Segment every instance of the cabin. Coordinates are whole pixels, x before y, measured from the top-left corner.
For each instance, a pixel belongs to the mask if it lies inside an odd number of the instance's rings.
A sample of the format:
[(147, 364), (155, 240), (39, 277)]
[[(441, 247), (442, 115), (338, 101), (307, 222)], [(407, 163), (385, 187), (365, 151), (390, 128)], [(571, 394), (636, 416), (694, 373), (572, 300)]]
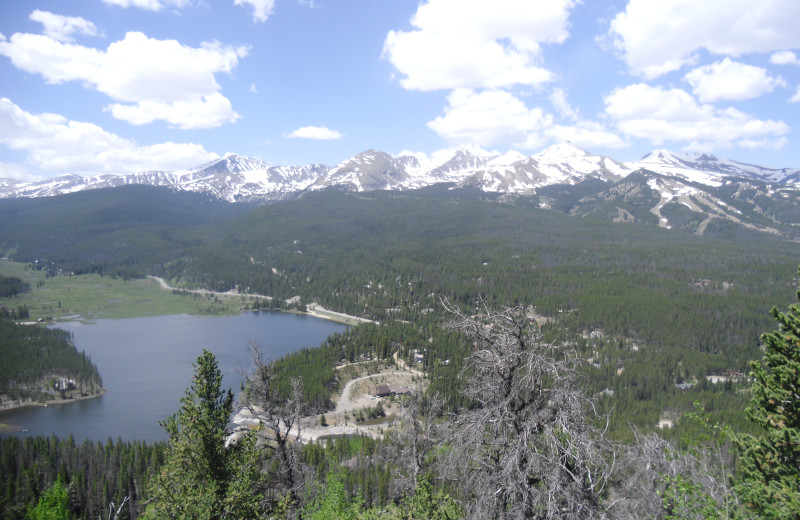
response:
[(398, 386), (386, 384), (377, 385), (376, 394), (379, 397), (386, 397), (394, 395), (396, 396), (403, 395), (410, 392), (408, 386)]

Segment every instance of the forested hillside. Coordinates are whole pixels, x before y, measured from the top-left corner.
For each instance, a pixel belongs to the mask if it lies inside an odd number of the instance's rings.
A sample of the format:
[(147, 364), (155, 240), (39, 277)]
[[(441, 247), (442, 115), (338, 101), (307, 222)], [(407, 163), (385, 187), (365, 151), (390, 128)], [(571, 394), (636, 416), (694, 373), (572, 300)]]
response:
[[(21, 216), (25, 226), (11, 225), (11, 218), (0, 218), (0, 233), (6, 253), (54, 272), (98, 272), (114, 276), (160, 275), (178, 286), (247, 291), (276, 298), (266, 305), (282, 308), (284, 300), (298, 296), (300, 306), (315, 300), (332, 309), (388, 323), (409, 322), (428, 331), (441, 325), (443, 299), (467, 308), (480, 299), (493, 306), (526, 305), (555, 340), (574, 343), (589, 364), (585, 372), (591, 392), (602, 393), (617, 413), (620, 428), (629, 422), (652, 427), (664, 412), (681, 411), (704, 393), (721, 413), (740, 400), (730, 383), (726, 387), (709, 384), (708, 376), (747, 372), (748, 361), (759, 356), (758, 335), (770, 325), (767, 311), (774, 303), (790, 303), (798, 252), (797, 244), (725, 222), (726, 233), (698, 235), (663, 229), (644, 217), (634, 222), (613, 222), (594, 211), (579, 217), (566, 214), (599, 187), (592, 185), (554, 188), (534, 198), (497, 196), (474, 190), (452, 190), (440, 186), (412, 192), (345, 193), (333, 190), (310, 194), (297, 200), (256, 207), (238, 206), (208, 200), (202, 196), (137, 186), (43, 199), (0, 200), (0, 216)], [(564, 212), (539, 208), (542, 196)], [(453, 370), (430, 365), (438, 378)], [(444, 360), (454, 356), (444, 352), (427, 358)], [(688, 391), (674, 387), (678, 383), (696, 384)], [(636, 199), (631, 199), (626, 207), (635, 215)]]
[(6, 319), (0, 319), (0, 356), (3, 360), (0, 370), (0, 394), (3, 406), (13, 406), (30, 402), (45, 402), (49, 400), (82, 397), (96, 395), (102, 391), (102, 381), (96, 367), (86, 355), (77, 351), (68, 332), (34, 325), (18, 325)]
[[(707, 223), (703, 236), (693, 233), (692, 214), (679, 229), (665, 229), (644, 209), (652, 202), (644, 189), (622, 209), (633, 217), (614, 223), (614, 207), (600, 196), (596, 185), (553, 188), (534, 197), (498, 196), (468, 189), (451, 190), (441, 186), (406, 192), (347, 193), (331, 190), (261, 207), (235, 206), (197, 196), (135, 186), (42, 199), (0, 201), (1, 253), (52, 275), (89, 272), (118, 277), (161, 276), (177, 287), (263, 294), (251, 307), (301, 308), (310, 303), (377, 321), (329, 338), (320, 348), (299, 352), (272, 364), (275, 395), (292, 396), (292, 377), (300, 377), (304, 409), (328, 410), (342, 383), (334, 367), (341, 362), (378, 361), (393, 363), (394, 354), (428, 373), (429, 397), (437, 392), (442, 399), (439, 418), (487, 407), (482, 395), (470, 394), (470, 376), (479, 373), (469, 361), (470, 346), (480, 342), (464, 328), (443, 327), (455, 316), (492, 316), (486, 309), (515, 309), (514, 318), (535, 331), (535, 344), (557, 345), (569, 359), (569, 383), (594, 412), (585, 418), (575, 416), (577, 408), (565, 411), (581, 433), (597, 428), (634, 450), (645, 449), (647, 433), (655, 431), (682, 447), (704, 437), (705, 425), (723, 423), (740, 433), (761, 434), (764, 426), (748, 421), (743, 412), (750, 398), (749, 361), (760, 358), (759, 335), (773, 327), (768, 310), (794, 300), (799, 247), (795, 242), (725, 221)], [(398, 489), (396, 462), (354, 462), (343, 455), (361, 456), (359, 447), (336, 456), (307, 449), (305, 462), (316, 467), (340, 460), (352, 466), (343, 476), (346, 492), (367, 492), (376, 507), (409, 497), (418, 473)], [(524, 508), (535, 498), (507, 489), (507, 500)], [(586, 451), (594, 466), (580, 471), (601, 471), (608, 454)], [(456, 485), (440, 487), (451, 477), (441, 474), (437, 486), (457, 496), (466, 490)], [(689, 419), (696, 401), (702, 408), (703, 422)], [(281, 497), (272, 492), (270, 507), (279, 507)], [(328, 493), (343, 482), (328, 481)], [(628, 472), (637, 471), (633, 453)], [(480, 493), (477, 480), (469, 493)], [(561, 376), (547, 373), (545, 382)], [(443, 437), (446, 447), (457, 440)]]

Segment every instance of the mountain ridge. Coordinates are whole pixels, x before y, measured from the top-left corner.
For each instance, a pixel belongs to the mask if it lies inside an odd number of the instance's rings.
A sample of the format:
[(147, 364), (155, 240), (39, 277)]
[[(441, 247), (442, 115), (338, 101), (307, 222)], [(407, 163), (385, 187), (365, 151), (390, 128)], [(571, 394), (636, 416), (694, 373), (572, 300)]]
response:
[(714, 155), (672, 152), (667, 150), (655, 150), (636, 161), (620, 162), (609, 157), (593, 154), (569, 142), (554, 145), (529, 157), (515, 151), (495, 155), (477, 154), (467, 150), (458, 150), (442, 162), (423, 165), (417, 157), (410, 154), (395, 156), (376, 150), (367, 150), (332, 166), (317, 164), (274, 166), (260, 159), (232, 154), (191, 169), (83, 176), (68, 174), (40, 181), (19, 181), (0, 178), (0, 198), (49, 196), (89, 189), (115, 187), (128, 184), (146, 184), (188, 191), (207, 192), (229, 202), (282, 200), (306, 191), (338, 187), (349, 191), (394, 190), (415, 189), (433, 184), (444, 183), (476, 187), (485, 191), (505, 193), (535, 193), (536, 189), (554, 184), (575, 184), (591, 178), (615, 182), (640, 169), (678, 178), (685, 182), (718, 187), (731, 177), (800, 188), (800, 168), (769, 168), (718, 158)]
[[(49, 196), (128, 185), (148, 185), (165, 187), (171, 190), (206, 194), (228, 202), (264, 203), (295, 198), (305, 193), (329, 189), (357, 192), (380, 190), (414, 190), (438, 184), (454, 187), (468, 187), (503, 195), (536, 197), (540, 207), (582, 215), (598, 214), (614, 221), (650, 220), (665, 228), (676, 227), (701, 234), (710, 226), (725, 221), (759, 231), (795, 238), (800, 236), (800, 169), (762, 167), (719, 158), (713, 155), (655, 150), (636, 161), (620, 162), (609, 157), (593, 154), (569, 142), (564, 141), (529, 157), (515, 151), (497, 155), (460, 149), (438, 163), (409, 154), (394, 156), (378, 150), (367, 150), (332, 166), (317, 164), (275, 166), (259, 159), (231, 154), (192, 169), (172, 171), (152, 171), (118, 175), (110, 174), (83, 177), (69, 174), (41, 181), (27, 182), (0, 178), (0, 199)], [(551, 189), (563, 186), (584, 186), (576, 190)]]

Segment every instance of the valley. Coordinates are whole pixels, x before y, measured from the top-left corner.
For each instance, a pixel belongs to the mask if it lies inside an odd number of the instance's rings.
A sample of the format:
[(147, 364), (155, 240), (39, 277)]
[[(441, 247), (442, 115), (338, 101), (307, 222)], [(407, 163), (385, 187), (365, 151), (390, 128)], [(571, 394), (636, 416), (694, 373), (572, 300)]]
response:
[[(408, 397), (374, 399), (378, 384), (421, 385), (426, 399), (441, 398), (440, 419), (422, 419), (422, 426), (471, 410), (479, 396), (469, 396), (464, 377), (470, 344), (462, 331), (451, 329), (454, 316), (488, 317), (491, 309), (519, 309), (527, 325), (538, 324), (541, 343), (569, 350), (576, 376), (609, 440), (633, 447), (642, 431), (677, 445), (703, 435), (694, 404), (699, 402), (709, 421), (723, 423), (742, 434), (759, 432), (742, 414), (750, 397), (749, 362), (761, 356), (759, 335), (773, 327), (768, 310), (793, 303), (799, 247), (794, 240), (791, 188), (748, 190), (741, 185), (708, 188), (715, 198), (698, 193), (664, 194), (667, 179), (638, 172), (609, 182), (596, 179), (541, 187), (529, 194), (489, 192), (446, 184), (411, 190), (309, 191), (295, 198), (262, 205), (228, 202), (195, 193), (138, 185), (44, 197), (0, 199), (1, 274), (21, 278), (31, 289), (0, 301), (5, 309), (24, 308), (32, 321), (86, 320), (183, 314), (240, 316), (242, 311), (259, 309), (306, 313), (354, 325), (332, 335), (315, 348), (303, 348), (270, 360), (271, 384), (283, 403), (299, 380), (307, 460), (323, 465), (347, 464), (352, 489), (371, 489), (388, 476), (364, 458), (384, 443), (390, 448), (407, 434)], [(337, 453), (335, 464), (318, 451)], [(245, 427), (253, 420), (241, 415), (237, 422)]]

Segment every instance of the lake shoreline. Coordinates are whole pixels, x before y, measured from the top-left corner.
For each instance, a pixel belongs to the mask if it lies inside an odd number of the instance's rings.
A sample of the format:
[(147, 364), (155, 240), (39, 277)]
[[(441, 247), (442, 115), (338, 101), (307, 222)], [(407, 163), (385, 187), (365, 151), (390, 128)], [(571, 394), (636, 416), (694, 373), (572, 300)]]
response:
[[(377, 323), (375, 321), (334, 311), (329, 310), (316, 303), (308, 304), (305, 311), (286, 309), (265, 309), (263, 310), (285, 312), (291, 314), (295, 314), (306, 315), (327, 320), (334, 322), (352, 326), (364, 323)], [(184, 291), (188, 293), (199, 294), (204, 296), (211, 295), (226, 297), (245, 297), (255, 299), (261, 299), (272, 300), (273, 297), (265, 295), (249, 293), (243, 293), (233, 290), (225, 292), (213, 291), (206, 289), (187, 289), (172, 287), (163, 278), (151, 275), (146, 277), (156, 281), (163, 290), (176, 291)]]
[[(23, 400), (7, 401), (16, 406), (0, 413), (0, 424), (19, 428), (3, 428), (0, 437), (13, 436), (27, 437), (57, 435), (62, 438), (72, 433), (77, 443), (87, 440), (105, 442), (107, 438), (150, 442), (165, 441), (165, 432), (158, 424), (178, 410), (195, 371), (192, 365), (203, 348), (214, 353), (224, 377), (223, 386), (238, 392), (243, 383), (242, 373), (252, 366), (250, 344), (256, 344), (267, 360), (277, 359), (296, 351), (317, 347), (332, 334), (345, 332), (347, 325), (300, 314), (265, 312), (238, 312), (234, 315), (208, 316), (186, 314), (117, 319), (101, 319), (90, 325), (78, 322), (54, 324), (73, 334), (73, 341), (97, 366), (103, 377), (104, 398), (81, 401), (69, 400), (63, 403), (70, 406), (59, 406)], [(58, 392), (43, 397), (61, 397)]]
[[(53, 399), (42, 402), (29, 400), (23, 401), (3, 401), (0, 405), (0, 419), (2, 419), (2, 414), (6, 411), (17, 410), (28, 407), (45, 407), (51, 405), (55, 406), (68, 404), (80, 401), (101, 397), (106, 394), (106, 389), (103, 387), (101, 392), (91, 395), (74, 397), (66, 399)], [(12, 425), (0, 424), (0, 433), (6, 433), (19, 431), (19, 428)]]

